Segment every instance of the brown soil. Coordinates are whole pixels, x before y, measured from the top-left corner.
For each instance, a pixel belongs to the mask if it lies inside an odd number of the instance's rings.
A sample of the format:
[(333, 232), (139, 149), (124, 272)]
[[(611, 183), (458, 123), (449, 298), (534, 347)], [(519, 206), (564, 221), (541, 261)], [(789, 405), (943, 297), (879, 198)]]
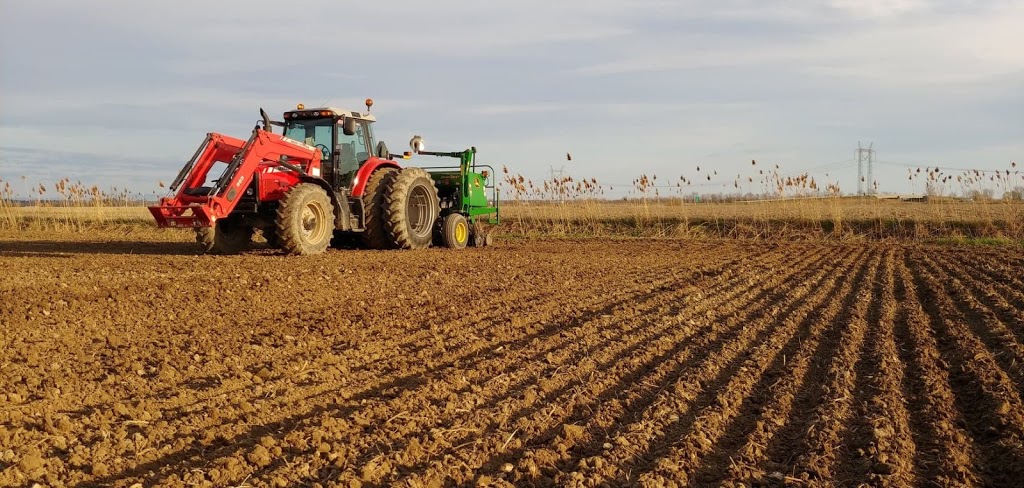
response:
[(1024, 475), (1024, 251), (1018, 248), (972, 248), (804, 243), (609, 240), (504, 242), (486, 249), (403, 251), (330, 251), (323, 256), (289, 257), (261, 248), (240, 256), (199, 256), (180, 234), (125, 239), (0, 234), (0, 486), (388, 486), (552, 486), (1017, 485)]

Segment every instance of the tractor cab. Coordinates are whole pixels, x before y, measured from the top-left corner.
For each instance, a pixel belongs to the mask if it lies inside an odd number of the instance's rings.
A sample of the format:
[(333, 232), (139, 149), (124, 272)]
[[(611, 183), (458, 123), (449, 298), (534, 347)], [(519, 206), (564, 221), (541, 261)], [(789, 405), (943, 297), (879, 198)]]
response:
[(299, 104), (295, 110), (284, 113), (284, 137), (316, 148), (321, 152), (322, 176), (334, 189), (349, 188), (360, 166), (368, 160), (378, 146), (373, 135), (372, 124), (377, 119), (368, 113), (363, 113), (331, 107), (307, 108)]

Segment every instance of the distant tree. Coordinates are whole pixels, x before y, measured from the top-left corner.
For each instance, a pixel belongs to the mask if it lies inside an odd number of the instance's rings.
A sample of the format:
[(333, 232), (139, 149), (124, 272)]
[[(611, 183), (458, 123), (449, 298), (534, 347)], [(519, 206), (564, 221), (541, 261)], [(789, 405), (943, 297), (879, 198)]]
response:
[(1020, 186), (1016, 186), (1010, 191), (1004, 192), (1003, 197), (1001, 197), (1005, 200), (1016, 201), (1024, 201), (1024, 187)]
[(967, 196), (970, 200), (978, 202), (989, 201), (994, 200), (994, 190), (990, 189), (976, 190), (978, 189), (973, 189), (967, 192)]

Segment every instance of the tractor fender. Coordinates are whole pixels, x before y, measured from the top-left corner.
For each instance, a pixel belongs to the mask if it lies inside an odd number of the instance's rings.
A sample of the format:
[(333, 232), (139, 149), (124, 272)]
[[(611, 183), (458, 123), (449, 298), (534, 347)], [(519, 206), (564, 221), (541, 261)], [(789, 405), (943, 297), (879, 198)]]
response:
[(329, 197), (334, 210), (335, 228), (343, 230), (347, 229), (347, 225), (349, 221), (349, 211), (347, 201), (343, 202), (336, 191), (331, 187), (327, 181), (319, 177), (305, 175), (300, 177), (300, 182), (315, 184), (323, 188)]
[(351, 194), (351, 198), (360, 198), (362, 197), (371, 174), (379, 168), (388, 167), (402, 169), (395, 161), (377, 157), (371, 157), (359, 168), (354, 179)]

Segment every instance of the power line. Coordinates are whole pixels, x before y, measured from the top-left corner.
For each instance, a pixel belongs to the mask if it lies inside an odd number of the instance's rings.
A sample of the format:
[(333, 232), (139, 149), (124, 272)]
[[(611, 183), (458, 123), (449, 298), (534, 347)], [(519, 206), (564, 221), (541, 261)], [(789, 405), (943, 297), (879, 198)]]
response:
[(803, 174), (818, 173), (835, 170), (844, 169), (851, 167), (858, 162), (851, 159), (846, 161), (830, 163), (798, 170), (794, 172), (788, 172), (781, 175), (782, 176), (795, 176)]
[(941, 166), (925, 163), (905, 163), (889, 161), (875, 161), (879, 164), (890, 166), (896, 166), (914, 169), (923, 167), (928, 168), (935, 168), (943, 170), (972, 172), (976, 171), (984, 173), (989, 172), (1003, 172), (1007, 169), (991, 169), (969, 168), (955, 167)]

